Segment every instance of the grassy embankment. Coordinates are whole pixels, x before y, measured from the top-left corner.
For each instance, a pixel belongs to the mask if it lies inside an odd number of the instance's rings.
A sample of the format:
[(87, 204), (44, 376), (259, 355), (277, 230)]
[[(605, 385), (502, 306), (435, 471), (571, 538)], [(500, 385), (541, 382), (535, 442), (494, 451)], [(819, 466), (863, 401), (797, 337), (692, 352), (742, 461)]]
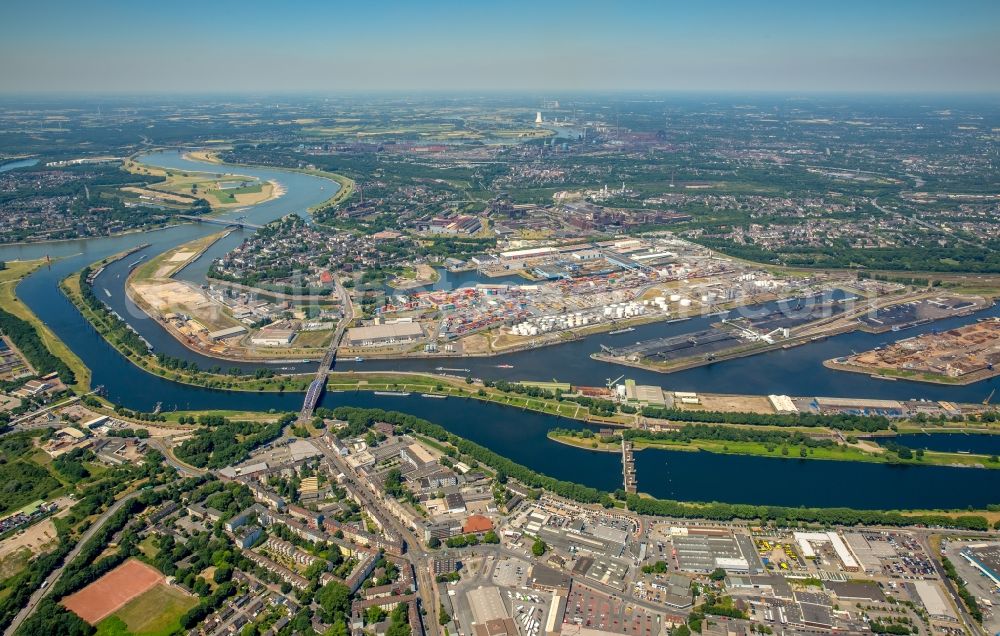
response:
[[(722, 454), (755, 456), (775, 458), (880, 463), (899, 465), (932, 465), (977, 467), (1000, 469), (1000, 462), (990, 462), (988, 456), (930, 451), (925, 451), (922, 459), (916, 458), (905, 460), (888, 451), (868, 452), (853, 445), (840, 445), (829, 447), (805, 447), (805, 454), (801, 456), (799, 447), (792, 445), (769, 445), (762, 442), (696, 439), (689, 442), (633, 438), (634, 450), (642, 450), (647, 448), (688, 452), (697, 452), (701, 451)], [(589, 450), (608, 452), (621, 452), (620, 442), (606, 443), (597, 438), (584, 438), (550, 432), (548, 438), (557, 442)]]
[(256, 391), (290, 392), (305, 391), (312, 376), (278, 376), (262, 378), (214, 373), (188, 368), (182, 368), (163, 363), (158, 357), (152, 354), (141, 355), (123, 345), (121, 328), (114, 317), (106, 313), (96, 311), (84, 301), (80, 286), (80, 276), (78, 271), (65, 279), (59, 285), (64, 294), (103, 337), (120, 353), (141, 369), (179, 383), (236, 391)]
[(31, 324), (48, 350), (54, 355), (59, 358), (72, 370), (76, 377), (76, 382), (70, 386), (77, 390), (87, 390), (90, 385), (91, 372), (84, 364), (16, 295), (15, 289), (19, 282), (45, 264), (44, 259), (29, 261), (14, 261), (6, 262), (6, 268), (0, 271), (0, 305), (6, 311)]
[[(355, 182), (351, 179), (343, 175), (314, 169), (290, 168), (275, 168), (280, 171), (298, 172), (334, 181), (340, 186), (338, 190), (332, 197), (309, 209), (310, 214), (314, 214), (319, 211), (342, 203), (348, 199), (353, 193)], [(195, 151), (186, 154), (192, 159), (222, 166), (245, 167), (257, 167), (247, 164), (238, 164), (223, 162), (214, 151)]]
[(586, 407), (568, 400), (560, 401), (504, 392), (477, 384), (470, 384), (455, 378), (414, 373), (366, 372), (335, 372), (330, 374), (327, 386), (327, 391), (382, 391), (415, 392), (437, 395), (471, 398), (515, 408), (591, 422), (627, 426), (634, 424), (634, 415), (621, 414), (611, 417), (591, 416)]
[[(256, 205), (279, 195), (280, 191), (273, 182), (262, 182), (255, 178), (241, 175), (183, 170), (167, 169), (140, 163), (130, 159), (123, 164), (124, 169), (132, 173), (165, 177), (166, 181), (143, 188), (130, 187), (126, 190), (135, 194), (150, 196), (169, 204), (192, 204), (197, 197), (206, 200), (213, 210), (225, 210), (236, 207)], [(220, 184), (239, 183), (238, 187), (224, 188)]]

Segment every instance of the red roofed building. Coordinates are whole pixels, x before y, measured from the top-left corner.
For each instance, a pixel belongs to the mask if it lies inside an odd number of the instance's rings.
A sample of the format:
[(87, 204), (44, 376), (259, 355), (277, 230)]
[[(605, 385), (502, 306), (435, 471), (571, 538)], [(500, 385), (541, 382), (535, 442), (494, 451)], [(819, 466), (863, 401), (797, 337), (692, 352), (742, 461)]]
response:
[(493, 522), (488, 518), (481, 515), (470, 515), (466, 520), (462, 530), (463, 534), (481, 534), (493, 530)]

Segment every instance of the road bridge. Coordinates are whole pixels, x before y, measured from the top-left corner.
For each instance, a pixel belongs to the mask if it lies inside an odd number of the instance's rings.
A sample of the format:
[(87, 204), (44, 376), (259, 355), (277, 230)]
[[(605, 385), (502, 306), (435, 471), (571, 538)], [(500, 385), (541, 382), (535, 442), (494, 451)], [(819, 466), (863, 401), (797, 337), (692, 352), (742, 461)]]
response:
[(233, 227), (255, 229), (261, 229), (263, 226), (247, 222), (244, 217), (238, 217), (235, 219), (229, 219), (179, 214), (174, 217), (201, 223), (213, 224), (228, 227)]
[(316, 377), (308, 387), (299, 417), (299, 422), (305, 422), (311, 419), (324, 389), (329, 372), (336, 361), (337, 350), (347, 328), (353, 320), (354, 314), (349, 293), (337, 279), (335, 284), (343, 309), (344, 315), (337, 327), (330, 344), (316, 372)]

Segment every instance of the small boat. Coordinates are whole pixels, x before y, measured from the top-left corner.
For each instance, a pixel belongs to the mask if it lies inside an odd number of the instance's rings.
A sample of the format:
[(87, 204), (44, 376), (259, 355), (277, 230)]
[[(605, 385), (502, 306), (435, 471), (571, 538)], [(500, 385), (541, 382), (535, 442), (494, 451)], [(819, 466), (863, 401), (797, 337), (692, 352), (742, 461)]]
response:
[(359, 356), (356, 356), (354, 359), (355, 362), (363, 362), (364, 360), (365, 359)]
[(106, 288), (102, 288), (104, 292), (108, 297), (112, 297), (112, 295)]
[(611, 335), (615, 335), (627, 333), (631, 332), (635, 330), (633, 327), (627, 327), (625, 328), (616, 330), (608, 332), (610, 336)]

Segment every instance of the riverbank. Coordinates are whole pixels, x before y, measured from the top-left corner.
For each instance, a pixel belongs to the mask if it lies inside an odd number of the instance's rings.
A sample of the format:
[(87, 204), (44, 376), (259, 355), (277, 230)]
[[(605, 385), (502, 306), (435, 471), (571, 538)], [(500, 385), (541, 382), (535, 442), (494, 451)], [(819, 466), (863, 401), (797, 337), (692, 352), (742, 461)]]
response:
[[(336, 193), (328, 199), (308, 209), (309, 213), (314, 216), (318, 212), (342, 203), (353, 194), (355, 184), (354, 180), (339, 174), (313, 169), (277, 167), (273, 169), (292, 172), (298, 172), (326, 179), (337, 183), (339, 187)], [(251, 164), (245, 164), (225, 162), (218, 157), (217, 151), (204, 150), (200, 151), (191, 151), (183, 154), (182, 158), (225, 166), (258, 168)]]
[(837, 371), (867, 375), (873, 378), (878, 378), (891, 381), (902, 380), (911, 382), (955, 386), (962, 386), (971, 384), (1000, 375), (1000, 370), (981, 374), (966, 374), (970, 377), (954, 378), (939, 374), (924, 373), (913, 371), (875, 367), (867, 368), (838, 362), (836, 358), (822, 361), (824, 367)]
[(96, 308), (84, 300), (82, 272), (77, 272), (62, 280), (59, 286), (63, 294), (102, 338), (135, 367), (174, 382), (200, 387), (240, 392), (305, 392), (312, 374), (282, 376), (272, 374), (255, 376), (229, 375), (202, 371), (184, 362), (156, 356), (147, 350), (143, 352), (134, 350), (125, 344), (128, 328), (126, 323), (109, 312), (105, 307)]
[[(809, 447), (790, 444), (770, 444), (759, 442), (735, 440), (695, 439), (680, 441), (644, 438), (637, 435), (628, 437), (633, 443), (633, 450), (655, 449), (675, 451), (708, 452), (720, 454), (751, 456), (786, 459), (881, 463), (895, 465), (931, 465), (967, 468), (1000, 469), (1000, 462), (992, 462), (987, 455), (927, 451), (906, 460), (873, 443), (864, 446), (873, 450), (867, 451), (859, 444), (854, 445), (841, 443), (834, 446)], [(547, 433), (547, 439), (591, 451), (621, 453), (621, 441), (607, 442), (597, 436), (585, 437), (557, 431)]]
[[(201, 199), (208, 203), (215, 214), (238, 208), (256, 205), (279, 198), (287, 192), (277, 180), (262, 180), (235, 173), (216, 173), (194, 170), (177, 170), (167, 169), (143, 163), (137, 159), (137, 154), (124, 161), (122, 168), (128, 172), (142, 175), (163, 176), (165, 181), (140, 188), (130, 188), (126, 191), (159, 199), (169, 205), (189, 206)], [(245, 185), (223, 188), (222, 181), (245, 180)]]
[(76, 381), (69, 386), (80, 391), (89, 390), (91, 376), (90, 371), (78, 356), (54, 334), (51, 329), (40, 320), (16, 295), (16, 287), (25, 278), (46, 264), (45, 258), (31, 261), (6, 261), (4, 269), (0, 270), (0, 306), (9, 313), (29, 323), (35, 330), (44, 346), (71, 369)]
[[(247, 342), (255, 330), (249, 327), (244, 334), (217, 341), (211, 339), (208, 333), (244, 325), (231, 314), (228, 307), (217, 298), (208, 294), (205, 289), (187, 281), (175, 279), (175, 275), (197, 260), (218, 241), (224, 239), (232, 230), (222, 232), (197, 239), (166, 251), (131, 271), (125, 283), (125, 292), (128, 298), (147, 315), (156, 321), (175, 340), (192, 352), (218, 361), (267, 363), (276, 360), (320, 359), (326, 351), (326, 347), (310, 346), (294, 346), (275, 348), (255, 348)], [(250, 288), (251, 293), (267, 293)], [(308, 332), (315, 335), (322, 332)]]
[(522, 465), (475, 442), (450, 432), (443, 426), (400, 412), (350, 407), (341, 407), (333, 410), (334, 416), (355, 421), (383, 421), (396, 424), (454, 447), (463, 461), (476, 461), (494, 470), (501, 471), (531, 488), (540, 488), (582, 504), (610, 507), (624, 503), (628, 510), (643, 515), (715, 520), (776, 521), (780, 523), (799, 522), (849, 526), (861, 524), (874, 525), (905, 526), (921, 524), (984, 530), (990, 528), (985, 517), (964, 512), (905, 514), (899, 511), (816, 508), (764, 505), (690, 502), (619, 493), (620, 499), (615, 498), (608, 492), (555, 478)]
[(404, 372), (350, 372), (330, 372), (326, 387), (327, 392), (362, 391), (377, 391), (399, 394), (417, 393), (434, 396), (440, 399), (473, 399), (521, 410), (557, 416), (592, 424), (628, 427), (636, 425), (636, 416), (627, 414), (619, 414), (609, 417), (591, 414), (585, 406), (569, 400), (559, 401), (551, 399), (508, 393), (476, 383), (469, 383), (460, 377), (442, 375), (438, 376)]

